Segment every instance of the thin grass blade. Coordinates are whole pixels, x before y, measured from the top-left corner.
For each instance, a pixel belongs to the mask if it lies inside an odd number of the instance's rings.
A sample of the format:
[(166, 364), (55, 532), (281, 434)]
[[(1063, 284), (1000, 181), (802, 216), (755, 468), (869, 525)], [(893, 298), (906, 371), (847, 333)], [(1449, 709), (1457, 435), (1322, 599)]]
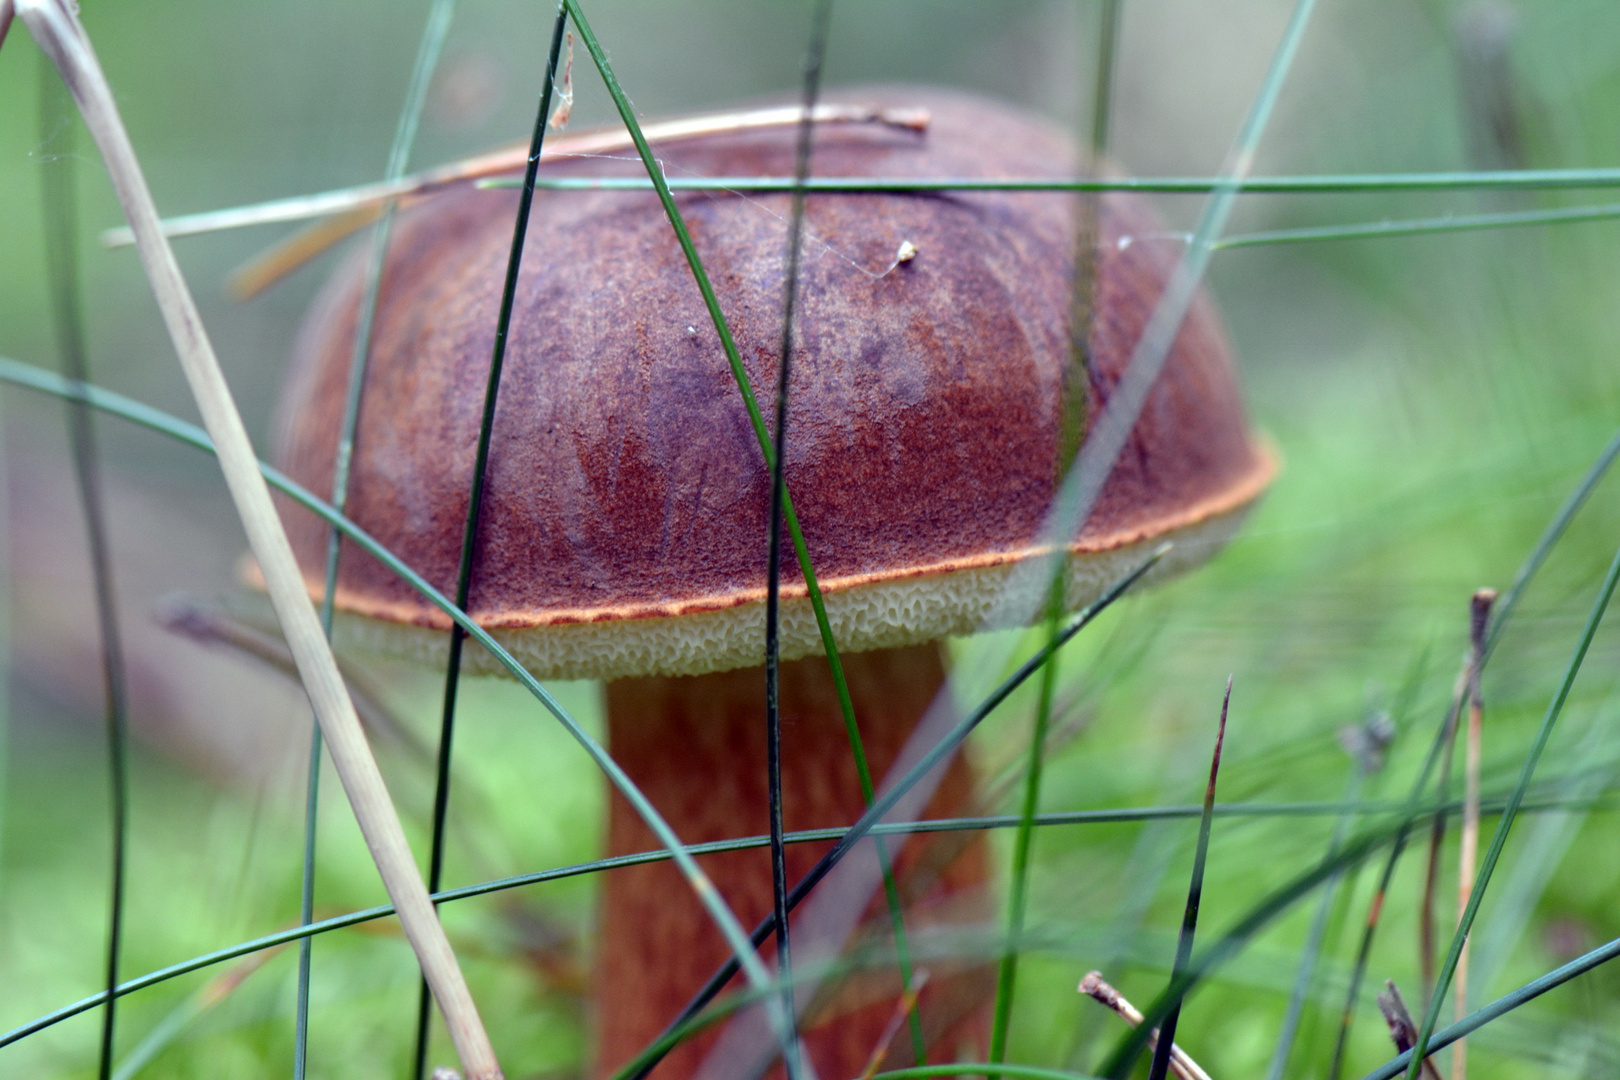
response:
[[(1232, 679), (1229, 675), (1222, 705), (1217, 736), (1202, 811), (1187, 899), (1172, 972), (1172, 983), (1183, 977), (1189, 962), (1198, 919), (1212, 823), (1214, 802), (1232, 688)], [(1149, 1080), (1166, 1080), (1183, 999), (1175, 1000), (1161, 1024), (1149, 1072)]]
[(1558, 689), (1552, 700), (1523, 765), (1519, 780), (1500, 819), (1464, 910), (1413, 1048), (1413, 1058), (1407, 1069), (1408, 1080), (1414, 1080), (1436, 1027), (1440, 1008), (1455, 972), (1479, 908), (1523, 799), (1529, 788), (1536, 767), (1548, 741), (1620, 579), (1620, 549), (1617, 550)]
[(803, 85), (802, 115), (797, 128), (795, 159), (795, 187), (792, 196), (783, 290), (783, 311), (776, 394), (767, 554), (765, 666), (767, 773), (773, 905), (777, 926), (777, 964), (788, 1028), (782, 1047), (787, 1075), (795, 1080), (805, 1068), (799, 1050), (792, 970), (790, 925), (787, 907), (787, 883), (782, 796), (779, 694), (779, 620), (782, 520), (790, 380), (806, 199), (804, 181), (810, 174), (814, 133), (813, 111), (817, 103), (831, 17), (831, 0), (818, 0), (813, 10)]
[[(340, 513), (345, 509), (374, 320), (397, 202), (387, 203), (374, 229), (364, 288), (359, 309), (344, 408), (334, 463), (331, 503)], [(385, 182), (396, 181), (404, 175), (426, 101), (428, 89), (451, 24), (457, 0), (434, 0), (421, 40), (385, 170)], [(321, 762), (324, 746), (319, 723), (312, 725), (306, 784), (304, 840), (300, 903), (300, 922), (313, 920)], [(295, 993), (294, 1080), (303, 1080), (307, 1070), (310, 980), (312, 971), (312, 938), (301, 939)], [(329, 530), (320, 619), (323, 631), (330, 640), (342, 546), (341, 532)], [(437, 889), (437, 880), (428, 881), (429, 892)]]
[(501, 1071), (447, 939), (438, 923), (388, 795), (306, 591), (299, 570), (195, 304), (159, 225), (159, 218), (112, 93), (82, 27), (64, 0), (25, 0), (17, 8), (37, 43), (51, 58), (72, 93), (102, 155), (121, 204), (138, 239), (143, 264), (198, 405), (218, 449), (220, 464), (309, 694), (316, 707), (344, 785), (373, 858), (396, 905), (408, 937), (443, 1006), (463, 1065), (473, 1080), (494, 1080)]
[[(478, 435), (456, 579), (456, 607), (468, 609), (473, 569), (491, 441), (508, 338), (534, 194), (534, 181), (542, 154), (567, 17), (566, 10), (559, 4), (537, 109), (499, 308)], [(437, 892), (442, 882), (446, 825), (450, 793), (456, 712), (463, 646), (466, 636), (459, 625), (450, 629), (442, 701), (430, 843), (428, 890)], [(431, 1011), (431, 993), (424, 981), (418, 997), (413, 1077), (422, 1078), (426, 1073)]]
[[(64, 409), (89, 558), (102, 670), (104, 724), (107, 743), (110, 819), (109, 898), (104, 979), (109, 991), (118, 985), (124, 926), (129, 804), (127, 683), (97, 446), (91, 411), (82, 401), (66, 401)], [(40, 168), (46, 237), (46, 258), (50, 303), (63, 367), (69, 379), (88, 382), (78, 251), (75, 133), (70, 101), (48, 58), (40, 56), (39, 126), (42, 144), (54, 146)], [(102, 1017), (97, 1076), (109, 1080), (115, 1060), (116, 1000), (110, 996)]]

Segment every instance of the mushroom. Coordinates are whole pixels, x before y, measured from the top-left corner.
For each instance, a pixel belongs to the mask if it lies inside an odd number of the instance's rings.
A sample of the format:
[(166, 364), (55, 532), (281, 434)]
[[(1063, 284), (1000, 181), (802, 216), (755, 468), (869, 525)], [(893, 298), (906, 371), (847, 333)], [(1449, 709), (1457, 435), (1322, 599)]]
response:
[[(610, 752), (688, 843), (766, 832), (763, 647), (769, 474), (717, 336), (658, 200), (648, 191), (540, 191), (534, 204), (495, 424), (469, 610), (539, 677), (605, 679)], [(1088, 416), (1106, 401), (1179, 253), (1139, 199), (1103, 197), (1093, 323), (1084, 371), (1073, 366), (1069, 322), (1077, 202), (1064, 193), (817, 194), (808, 199), (785, 470), (838, 643), (873, 774), (880, 779), (946, 677), (939, 639), (980, 629), (1011, 570), (1032, 555), (1059, 476), (1065, 405), (1080, 377)], [(348, 502), (350, 516), (442, 589), (452, 592), (516, 191), (458, 189), (401, 215), (385, 271)], [(1273, 461), (1251, 438), (1216, 310), (1200, 296), (1094, 509), (1070, 546), (1068, 603), (1085, 604), (1167, 537), (1179, 542), (1157, 575), (1202, 561), (1228, 537), (1271, 477)], [(596, 1074), (609, 1075), (655, 1038), (728, 951), (673, 867), (655, 864), (611, 871), (603, 880), (594, 979)], [(861, 103), (928, 108), (925, 132), (879, 122), (822, 127), (815, 138), (817, 176), (1067, 178), (1078, 165), (1064, 134), (1005, 106), (947, 92), (890, 89), (855, 96)], [(783, 562), (780, 646), (783, 811), (789, 830), (849, 824), (866, 807), (803, 579), (790, 556)], [(677, 196), (764, 408), (777, 366), (789, 196), (706, 191)], [(281, 404), (277, 461), (296, 479), (320, 491), (330, 480), (363, 272), (357, 256), (337, 272), (303, 328)], [(346, 649), (442, 659), (448, 621), (371, 558), (348, 551), (337, 584), (338, 640)], [(845, 983), (805, 1019), (806, 1043), (819, 1076), (857, 1076), (891, 1022), (899, 986), (893, 974)], [(657, 146), (667, 176), (792, 175), (795, 129), (714, 130)], [(983, 1031), (984, 968), (935, 966), (918, 1008), (937, 1055), (949, 1060)], [(907, 897), (911, 926), (984, 918), (988, 855), (974, 839)], [(769, 853), (756, 849), (702, 858), (722, 894), (747, 925), (771, 912)], [(310, 515), (289, 507), (287, 523), (313, 590), (319, 592), (325, 529)], [(615, 793), (608, 829), (610, 855), (657, 848), (653, 836)], [(972, 769), (958, 757), (927, 810), (949, 816), (972, 806)], [(546, 165), (550, 175), (637, 175), (636, 163), (595, 159)], [(716, 1032), (677, 1047), (656, 1075), (692, 1075)], [(789, 880), (805, 872), (828, 845), (799, 843), (788, 850)], [(915, 844), (896, 866), (902, 880), (921, 872)], [(487, 657), (468, 651), (467, 670), (492, 670)]]

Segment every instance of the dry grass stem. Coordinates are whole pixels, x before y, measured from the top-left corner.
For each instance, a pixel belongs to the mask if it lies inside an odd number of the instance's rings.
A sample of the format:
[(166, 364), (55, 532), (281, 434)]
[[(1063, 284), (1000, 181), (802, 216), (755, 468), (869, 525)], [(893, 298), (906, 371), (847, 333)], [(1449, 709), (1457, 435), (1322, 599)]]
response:
[[(1427, 1001), (1432, 993), (1436, 975), (1435, 900), (1438, 891), (1441, 850), (1447, 828), (1448, 815), (1443, 806), (1431, 821), (1424, 882), (1419, 911), (1419, 950), (1423, 1000)], [(1441, 768), (1436, 790), (1443, 796), (1449, 789), (1459, 717), (1466, 702), (1470, 679), (1471, 655), (1465, 655), (1456, 678), (1443, 736), (1445, 741)]]
[[(407, 196), (423, 195), (452, 184), (521, 170), (526, 163), (529, 143), (509, 145), (389, 182), (385, 181), (307, 196), (298, 196), (230, 209), (176, 217), (162, 221), (164, 236), (182, 236), (254, 225), (313, 219), (375, 206)], [(802, 116), (801, 105), (705, 114), (684, 119), (643, 125), (642, 132), (651, 143), (797, 124)], [(812, 121), (819, 124), (851, 124), (876, 123), (924, 132), (931, 118), (926, 110), (821, 103), (812, 110)], [(633, 147), (633, 140), (622, 126), (557, 137), (545, 144), (542, 160), (615, 152)], [(105, 230), (100, 239), (106, 247), (129, 246), (134, 236), (128, 227)]]
[(15, 9), (66, 83), (102, 156), (133, 233), (147, 275), (199, 409), (217, 451), (221, 468), (351, 805), (406, 934), (438, 999), (453, 1041), (471, 1080), (496, 1080), (501, 1074), (491, 1045), (429, 898), (305, 587), (245, 430), (195, 305), (162, 230), (160, 220), (112, 94), (86, 35), (66, 0), (20, 0)]
[[(1497, 595), (1494, 589), (1485, 588), (1477, 591), (1471, 599), (1470, 650), (1468, 673), (1468, 723), (1465, 753), (1465, 791), (1459, 857), (1458, 898), (1458, 919), (1460, 924), (1465, 914), (1476, 877), (1480, 813), (1480, 781), (1482, 746), (1482, 702), (1480, 682), (1491, 610)], [(1455, 971), (1456, 1018), (1460, 1020), (1468, 1015), (1468, 986), (1469, 942), (1464, 940)], [(1460, 1039), (1454, 1044), (1452, 1060), (1452, 1080), (1467, 1080), (1466, 1039)]]
[[(1091, 971), (1081, 981), (1077, 989), (1106, 1006), (1133, 1027), (1140, 1026), (1144, 1018), (1138, 1009), (1096, 971)], [(1171, 1045), (1169, 1068), (1181, 1080), (1210, 1080), (1209, 1075), (1179, 1046)], [(1148, 1049), (1156, 1048), (1159, 1030), (1155, 1029), (1148, 1037)]]
[[(1377, 996), (1377, 1004), (1385, 1020), (1398, 1052), (1403, 1053), (1410, 1050), (1416, 1041), (1417, 1027), (1400, 993), (1393, 980), (1386, 980), (1386, 990)], [(1425, 1058), (1421, 1068), (1425, 1080), (1444, 1080), (1431, 1059)]]

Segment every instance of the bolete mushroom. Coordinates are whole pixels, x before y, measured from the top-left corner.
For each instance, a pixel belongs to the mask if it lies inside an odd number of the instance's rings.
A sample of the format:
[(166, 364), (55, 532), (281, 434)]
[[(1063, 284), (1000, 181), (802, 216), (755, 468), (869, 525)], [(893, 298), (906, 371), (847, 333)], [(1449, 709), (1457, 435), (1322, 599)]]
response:
[[(534, 205), (495, 424), (469, 610), (540, 677), (605, 679), (610, 751), (687, 842), (766, 832), (763, 658), (769, 474), (721, 345), (659, 202), (649, 191), (541, 191)], [(874, 773), (880, 777), (945, 679), (938, 639), (979, 629), (1010, 570), (1031, 557), (1059, 475), (1066, 390), (1081, 378), (1089, 416), (1105, 403), (1179, 253), (1139, 199), (1102, 198), (1095, 307), (1085, 368), (1074, 368), (1069, 331), (1077, 200), (1064, 193), (815, 194), (808, 201), (785, 473), (825, 597)], [(348, 505), (353, 518), (442, 589), (452, 592), (516, 191), (459, 189), (401, 215), (384, 275)], [(1068, 602), (1084, 604), (1167, 537), (1179, 542), (1158, 573), (1201, 562), (1227, 538), (1272, 476), (1272, 460), (1251, 440), (1218, 315), (1200, 296), (1097, 504), (1070, 546)], [(674, 868), (661, 864), (611, 871), (603, 883), (594, 979), (597, 1075), (622, 1066), (664, 1027), (728, 952)], [(927, 108), (925, 132), (877, 122), (822, 127), (815, 138), (815, 174), (862, 177), (1071, 177), (1078, 165), (1069, 139), (1040, 120), (982, 100), (936, 91), (882, 90), (856, 96), (866, 104)], [(865, 807), (803, 580), (790, 556), (784, 563), (781, 623), (784, 814), (790, 830), (849, 824)], [(677, 197), (764, 407), (777, 370), (789, 196), (691, 191)], [(321, 491), (331, 475), (363, 273), (357, 256), (337, 272), (303, 329), (281, 407), (277, 461), (295, 478)], [(442, 655), (448, 621), (374, 560), (347, 552), (338, 582), (339, 644), (430, 661)], [(792, 175), (795, 129), (789, 125), (694, 135), (655, 146), (668, 176)], [(819, 1076), (858, 1075), (895, 1011), (893, 981), (835, 993), (805, 1029)], [(983, 971), (935, 972), (919, 1008), (939, 1054), (951, 1058), (982, 1025)], [(984, 916), (987, 853), (974, 841), (909, 901), (912, 920)], [(747, 925), (772, 910), (768, 853), (754, 849), (702, 860), (727, 900)], [(654, 837), (615, 794), (607, 833), (612, 854), (657, 848)], [(325, 532), (312, 515), (288, 510), (294, 545), (318, 592)], [(971, 769), (958, 759), (935, 794), (929, 812), (948, 816), (971, 804)], [(593, 158), (545, 165), (551, 175), (637, 175), (638, 164)], [(677, 1048), (656, 1075), (690, 1076), (714, 1032)], [(792, 846), (789, 880), (806, 871), (826, 845)]]

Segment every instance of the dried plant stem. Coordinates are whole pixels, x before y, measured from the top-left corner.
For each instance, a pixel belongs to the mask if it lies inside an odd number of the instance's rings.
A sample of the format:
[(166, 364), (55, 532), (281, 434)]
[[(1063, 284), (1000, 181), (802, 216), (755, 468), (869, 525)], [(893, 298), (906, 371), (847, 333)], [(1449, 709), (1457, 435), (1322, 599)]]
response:
[[(1143, 1021), (1143, 1014), (1096, 971), (1091, 971), (1083, 978), (1078, 988), (1080, 992), (1086, 994), (1106, 1006), (1133, 1027), (1140, 1026)], [(1208, 1074), (1187, 1054), (1178, 1046), (1171, 1044), (1169, 1067), (1180, 1080), (1210, 1080)], [(1156, 1049), (1158, 1040), (1158, 1029), (1149, 1034), (1148, 1045)]]
[(253, 449), (179, 267), (162, 233), (160, 219), (106, 81), (88, 39), (65, 0), (24, 0), (15, 7), (38, 44), (57, 66), (99, 148), (136, 239), (142, 262), (203, 419), (216, 447), (225, 478), (352, 807), (409, 940), (434, 991), (469, 1080), (496, 1080), (501, 1074), (492, 1048), (416, 867), (395, 810), (366, 741), (258, 467)]
[[(1442, 808), (1435, 816), (1431, 824), (1423, 891), (1419, 911), (1419, 946), (1422, 1000), (1426, 1002), (1431, 994), (1435, 979), (1436, 949), (1434, 914), (1442, 847), (1447, 829), (1448, 813)], [(1475, 662), (1471, 655), (1465, 658), (1456, 678), (1453, 694), (1453, 704), (1448, 714), (1442, 737), (1443, 750), (1437, 790), (1442, 796), (1449, 790), (1454, 756), (1457, 722), (1468, 691), (1471, 665)]]
[[(1477, 870), (1477, 856), (1480, 816), (1480, 783), (1483, 709), (1480, 683), (1491, 610), (1497, 596), (1495, 589), (1479, 589), (1471, 599), (1471, 643), (1468, 674), (1469, 709), (1465, 759), (1465, 789), (1459, 857), (1458, 896), (1458, 920), (1460, 925), (1465, 917)], [(1468, 1016), (1468, 977), (1469, 943), (1465, 940), (1460, 951), (1455, 972), (1456, 1019), (1461, 1020)], [(1459, 1039), (1454, 1046), (1452, 1060), (1452, 1080), (1467, 1080), (1466, 1039)]]
[[(1393, 980), (1386, 980), (1386, 990), (1377, 996), (1377, 1003), (1389, 1029), (1391, 1037), (1398, 1051), (1403, 1053), (1410, 1050), (1415, 1040), (1417, 1026), (1411, 1016), (1402, 996)], [(1444, 1080), (1431, 1059), (1426, 1058), (1422, 1065), (1423, 1080)]]
[[(372, 213), (348, 231), (376, 218), (376, 207), (406, 196), (423, 195), (453, 184), (522, 170), (528, 158), (528, 142), (506, 146), (394, 180), (240, 207), (171, 218), (161, 222), (165, 235), (174, 237), (268, 223), (305, 220), (369, 209)], [(798, 124), (803, 114), (800, 105), (698, 115), (678, 120), (642, 125), (642, 131), (649, 142), (664, 142)], [(921, 132), (926, 130), (931, 118), (926, 110), (822, 103), (813, 109), (810, 119), (817, 124), (879, 124)], [(542, 160), (609, 153), (632, 148), (634, 143), (623, 126), (558, 137), (547, 146)], [(132, 233), (124, 227), (104, 231), (100, 241), (109, 248), (132, 244)]]

